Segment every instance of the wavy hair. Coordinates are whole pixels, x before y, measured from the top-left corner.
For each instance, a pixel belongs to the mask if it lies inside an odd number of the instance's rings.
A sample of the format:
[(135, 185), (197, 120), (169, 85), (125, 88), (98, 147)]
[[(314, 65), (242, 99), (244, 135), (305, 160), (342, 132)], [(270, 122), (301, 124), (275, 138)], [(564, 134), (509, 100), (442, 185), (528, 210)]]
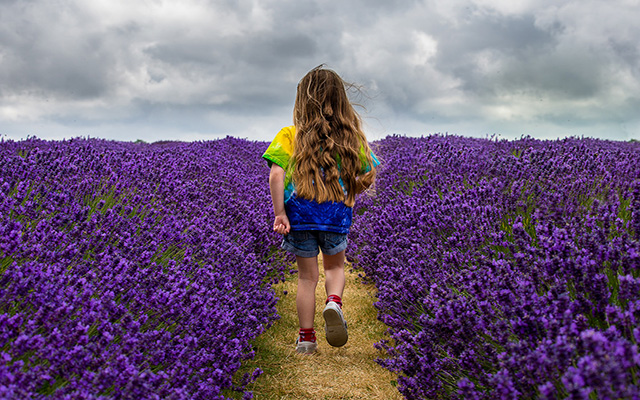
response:
[[(361, 127), (361, 119), (348, 98), (347, 91), (352, 85), (345, 83), (337, 73), (320, 65), (306, 74), (298, 84), (293, 116), (296, 132), (292, 157), (292, 177), (299, 197), (319, 202), (332, 201), (336, 202), (343, 201), (348, 207), (353, 207), (356, 194), (361, 193), (374, 183), (376, 174), (371, 155), (371, 150)], [(366, 166), (370, 166), (370, 171), (365, 173)], [(340, 183), (340, 177), (344, 185), (344, 190)]]

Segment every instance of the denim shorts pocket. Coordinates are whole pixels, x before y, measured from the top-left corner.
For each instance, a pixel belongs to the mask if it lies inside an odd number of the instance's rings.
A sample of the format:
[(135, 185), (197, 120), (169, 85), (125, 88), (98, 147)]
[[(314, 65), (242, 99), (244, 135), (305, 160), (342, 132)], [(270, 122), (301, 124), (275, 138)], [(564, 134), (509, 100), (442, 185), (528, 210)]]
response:
[(341, 244), (345, 239), (346, 234), (342, 234), (330, 232), (326, 232), (325, 234), (324, 232), (324, 239), (325, 247), (328, 248), (332, 248), (337, 246)]
[(282, 248), (300, 257), (313, 257), (317, 255), (319, 251), (318, 248), (318, 243), (315, 237), (309, 231), (292, 231), (283, 238)]
[(306, 231), (291, 231), (288, 235), (288, 241), (293, 244), (296, 245), (302, 245), (309, 241), (312, 237), (310, 233)]
[(319, 239), (321, 249), (323, 253), (330, 255), (334, 255), (346, 249), (347, 245), (347, 234), (336, 233), (332, 232), (322, 232)]

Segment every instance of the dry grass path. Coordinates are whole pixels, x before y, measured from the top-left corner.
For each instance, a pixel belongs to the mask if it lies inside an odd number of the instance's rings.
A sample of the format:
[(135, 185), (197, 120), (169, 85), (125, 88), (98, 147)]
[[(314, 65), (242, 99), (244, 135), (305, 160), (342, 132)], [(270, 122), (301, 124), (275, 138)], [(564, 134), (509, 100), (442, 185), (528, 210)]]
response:
[(376, 300), (374, 286), (361, 283), (357, 276), (357, 272), (350, 272), (347, 266), (346, 271), (346, 285), (343, 298), (344, 302), (344, 313), (349, 325), (349, 342), (341, 348), (333, 348), (326, 342), (321, 312), (324, 306), (325, 294), (322, 270), (316, 294), (316, 314), (315, 325), (319, 345), (317, 354), (311, 355), (302, 355), (295, 352), (294, 343), (297, 336), (298, 325), (295, 302), (297, 278), (293, 276), (285, 282), (274, 287), (280, 298), (277, 308), (282, 318), (275, 323), (273, 327), (259, 337), (255, 343), (256, 357), (250, 363), (249, 367), (261, 367), (265, 372), (248, 388), (254, 392), (255, 400), (268, 399), (403, 399), (395, 387), (396, 376), (378, 365), (374, 360), (385, 355), (374, 348), (373, 344), (386, 337), (385, 333), (386, 327), (376, 319), (376, 310), (372, 305)]

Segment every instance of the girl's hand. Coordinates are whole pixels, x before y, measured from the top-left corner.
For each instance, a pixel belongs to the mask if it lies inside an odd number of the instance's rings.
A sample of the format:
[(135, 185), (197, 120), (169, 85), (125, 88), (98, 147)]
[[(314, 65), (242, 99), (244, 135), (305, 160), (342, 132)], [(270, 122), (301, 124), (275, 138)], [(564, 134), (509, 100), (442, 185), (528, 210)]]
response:
[(288, 234), (290, 230), (290, 224), (288, 218), (285, 213), (285, 215), (276, 215), (274, 222), (273, 229), (276, 232), (283, 235)]

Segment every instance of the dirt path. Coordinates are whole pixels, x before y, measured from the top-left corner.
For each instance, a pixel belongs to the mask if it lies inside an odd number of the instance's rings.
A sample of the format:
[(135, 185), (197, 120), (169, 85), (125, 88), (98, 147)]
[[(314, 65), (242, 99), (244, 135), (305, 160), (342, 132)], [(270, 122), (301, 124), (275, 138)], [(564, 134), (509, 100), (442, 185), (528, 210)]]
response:
[(346, 272), (346, 285), (343, 297), (345, 317), (349, 327), (349, 342), (341, 348), (333, 348), (325, 341), (324, 322), (321, 314), (325, 301), (324, 278), (322, 270), (316, 294), (316, 313), (315, 326), (319, 345), (317, 354), (311, 355), (302, 355), (295, 352), (294, 343), (297, 336), (298, 325), (295, 302), (297, 279), (293, 276), (285, 282), (275, 286), (276, 293), (281, 299), (278, 305), (278, 310), (282, 318), (271, 328), (259, 337), (256, 343), (256, 356), (251, 364), (262, 368), (265, 372), (248, 388), (254, 392), (255, 400), (269, 399), (403, 399), (395, 387), (396, 376), (378, 365), (374, 360), (384, 354), (374, 348), (373, 344), (385, 338), (385, 326), (376, 319), (376, 311), (372, 304), (375, 300), (375, 287), (363, 284), (357, 276), (358, 272), (351, 272), (347, 265)]

